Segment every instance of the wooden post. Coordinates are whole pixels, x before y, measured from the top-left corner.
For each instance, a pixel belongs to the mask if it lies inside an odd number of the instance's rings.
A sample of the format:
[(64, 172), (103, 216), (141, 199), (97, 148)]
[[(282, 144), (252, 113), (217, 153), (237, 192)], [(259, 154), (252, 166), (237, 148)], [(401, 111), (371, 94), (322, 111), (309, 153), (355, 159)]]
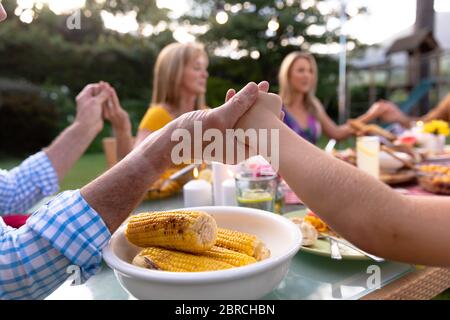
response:
[(387, 65), (386, 86), (386, 99), (389, 99), (390, 93), (391, 95), (391, 85), (392, 73), (392, 69), (391, 56), (389, 56), (387, 61)]
[(425, 28), (433, 32), (434, 30), (435, 15), (434, 12), (434, 0), (416, 0), (416, 20), (414, 30), (418, 31)]
[(376, 100), (377, 92), (375, 76), (375, 70), (376, 70), (374, 66), (372, 66), (369, 70), (369, 78), (370, 83), (369, 88), (370, 86), (369, 93), (369, 106), (371, 106)]

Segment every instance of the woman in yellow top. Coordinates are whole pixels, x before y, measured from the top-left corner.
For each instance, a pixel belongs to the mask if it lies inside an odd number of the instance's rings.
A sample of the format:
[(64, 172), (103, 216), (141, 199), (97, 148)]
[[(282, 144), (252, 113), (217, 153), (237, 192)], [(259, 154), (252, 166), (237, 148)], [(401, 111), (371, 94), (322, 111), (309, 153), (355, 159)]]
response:
[[(205, 97), (208, 74), (207, 69), (209, 61), (203, 45), (199, 43), (172, 43), (165, 47), (159, 54), (154, 67), (153, 88), (152, 101), (150, 106), (142, 120), (139, 127), (134, 147), (140, 144), (149, 134), (160, 129), (173, 120), (185, 113), (203, 108), (205, 105)], [(125, 137), (117, 139), (118, 160), (124, 158), (131, 150), (132, 143)]]
[(155, 66), (154, 74), (152, 104), (145, 115), (140, 124), (137, 136), (136, 145), (143, 141), (151, 132), (158, 130), (174, 119), (185, 113), (203, 108), (205, 104), (206, 85), (208, 77), (207, 66), (208, 68), (208, 58), (203, 46), (198, 43), (190, 43), (184, 44), (178, 43), (174, 43), (165, 47), (158, 56)]

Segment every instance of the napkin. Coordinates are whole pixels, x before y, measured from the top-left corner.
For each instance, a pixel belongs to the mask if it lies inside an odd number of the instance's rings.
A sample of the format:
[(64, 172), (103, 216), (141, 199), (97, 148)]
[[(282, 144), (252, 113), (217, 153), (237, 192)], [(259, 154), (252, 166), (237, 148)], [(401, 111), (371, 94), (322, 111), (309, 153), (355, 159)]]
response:
[(20, 214), (22, 215), (16, 214), (12, 215), (4, 216), (3, 219), (6, 224), (7, 225), (14, 228), (19, 228), (25, 224), (30, 215), (26, 215)]

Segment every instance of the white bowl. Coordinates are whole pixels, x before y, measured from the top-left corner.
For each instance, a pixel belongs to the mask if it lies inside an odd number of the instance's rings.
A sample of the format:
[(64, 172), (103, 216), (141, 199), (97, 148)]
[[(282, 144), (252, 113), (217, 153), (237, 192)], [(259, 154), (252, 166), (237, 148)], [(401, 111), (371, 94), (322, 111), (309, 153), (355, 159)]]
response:
[[(383, 171), (390, 172), (394, 172), (403, 167), (404, 163), (384, 151), (381, 151), (379, 155), (380, 161), (380, 167)], [(401, 152), (395, 152), (394, 154), (399, 158), (405, 161), (410, 161), (412, 160), (411, 156), (405, 153)]]
[(140, 248), (129, 243), (124, 235), (125, 223), (120, 227), (113, 235), (108, 245), (103, 251), (104, 260), (114, 271), (119, 282), (125, 290), (138, 299), (172, 299), (176, 300), (185, 299), (259, 299), (275, 289), (286, 275), (293, 257), (300, 249), (302, 236), (299, 228), (288, 219), (275, 214), (260, 210), (238, 207), (201, 207), (197, 208), (188, 208), (179, 210), (202, 210), (207, 212), (215, 218), (219, 227), (226, 228), (253, 234), (260, 238), (271, 251), (271, 258), (246, 266), (220, 271), (184, 273), (150, 270), (132, 265), (131, 261), (140, 250)]

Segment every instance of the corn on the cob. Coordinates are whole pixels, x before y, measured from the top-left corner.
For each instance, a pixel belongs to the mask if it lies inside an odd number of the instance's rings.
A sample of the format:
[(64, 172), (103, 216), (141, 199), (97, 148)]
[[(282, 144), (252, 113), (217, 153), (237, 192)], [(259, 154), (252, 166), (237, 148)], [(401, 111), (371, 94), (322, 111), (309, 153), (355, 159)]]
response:
[(256, 236), (245, 233), (227, 229), (219, 228), (217, 235), (216, 246), (225, 248), (248, 255), (255, 258), (258, 262), (259, 261), (270, 257), (270, 251), (261, 240), (259, 240)]
[(201, 255), (187, 253), (178, 251), (174, 251), (156, 247), (151, 247), (143, 250), (134, 258), (133, 263), (135, 265), (149, 269), (176, 272), (191, 272), (214, 271), (218, 270), (229, 269), (233, 267), (231, 264)]
[(236, 267), (248, 265), (256, 262), (255, 258), (245, 254), (227, 249), (222, 247), (215, 246), (207, 251), (199, 255), (207, 257), (230, 264)]
[(171, 212), (156, 212), (144, 213), (130, 218), (125, 233), (128, 240), (135, 245), (142, 247), (148, 247), (155, 246), (195, 253), (203, 252), (211, 248), (215, 243), (217, 232), (217, 226), (215, 220), (210, 215), (205, 212), (199, 211), (176, 211)]

